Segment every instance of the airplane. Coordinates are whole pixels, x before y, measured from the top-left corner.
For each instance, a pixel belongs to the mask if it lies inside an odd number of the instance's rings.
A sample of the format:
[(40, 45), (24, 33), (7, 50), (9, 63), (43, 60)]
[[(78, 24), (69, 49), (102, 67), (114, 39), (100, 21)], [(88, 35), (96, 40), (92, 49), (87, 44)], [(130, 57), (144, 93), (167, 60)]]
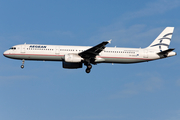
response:
[(26, 44), (16, 45), (12, 47), (4, 52), (3, 55), (8, 58), (22, 60), (22, 64), (21, 67), (23, 70), (25, 60), (47, 61), (62, 61), (62, 64), (63, 68), (72, 69), (82, 68), (83, 64), (87, 67), (85, 71), (89, 74), (92, 68), (92, 64), (95, 65), (101, 63), (117, 63), (126, 64), (133, 63), (146, 62), (150, 61), (169, 57), (177, 55), (176, 54), (176, 52), (173, 52), (174, 48), (169, 48), (169, 47), (174, 29), (174, 27), (166, 27), (161, 33), (148, 47), (144, 48), (130, 48), (110, 47), (106, 47), (107, 43), (111, 43), (111, 40), (107, 41), (105, 41), (97, 45), (92, 47), (86, 46), (78, 46), (50, 45), (30, 44)]

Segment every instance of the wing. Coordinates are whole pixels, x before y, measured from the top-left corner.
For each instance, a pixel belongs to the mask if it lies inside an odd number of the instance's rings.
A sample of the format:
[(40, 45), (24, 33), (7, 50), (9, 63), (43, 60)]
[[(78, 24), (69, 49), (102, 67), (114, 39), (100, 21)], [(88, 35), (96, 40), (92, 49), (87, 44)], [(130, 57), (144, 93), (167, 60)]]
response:
[(79, 56), (81, 56), (83, 58), (88, 59), (95, 58), (95, 56), (99, 55), (99, 53), (106, 47), (104, 46), (112, 41), (110, 39), (109, 41), (105, 41), (89, 49), (87, 49), (87, 50), (80, 53), (79, 52)]

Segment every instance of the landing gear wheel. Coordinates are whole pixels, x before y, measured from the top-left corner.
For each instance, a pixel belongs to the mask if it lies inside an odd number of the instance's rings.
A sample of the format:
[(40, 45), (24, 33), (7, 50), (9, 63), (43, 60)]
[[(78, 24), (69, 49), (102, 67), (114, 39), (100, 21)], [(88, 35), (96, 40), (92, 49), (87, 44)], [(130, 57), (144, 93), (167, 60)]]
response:
[(86, 68), (91, 69), (92, 67), (92, 65), (90, 64), (86, 66), (88, 67)]
[(22, 70), (24, 67), (24, 65), (21, 65)]
[(85, 71), (87, 72), (85, 73), (90, 73), (91, 69), (92, 69), (92, 65), (91, 65), (89, 60), (85, 60), (87, 61), (83, 64), (87, 67)]
[(86, 71), (86, 73), (90, 73), (91, 70), (87, 68)]

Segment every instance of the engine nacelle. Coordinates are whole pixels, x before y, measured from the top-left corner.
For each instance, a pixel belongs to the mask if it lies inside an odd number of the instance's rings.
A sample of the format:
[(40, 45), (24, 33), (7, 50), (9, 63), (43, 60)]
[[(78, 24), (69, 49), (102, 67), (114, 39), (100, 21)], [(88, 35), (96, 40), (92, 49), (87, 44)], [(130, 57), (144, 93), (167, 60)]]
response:
[(74, 63), (78, 63), (82, 61), (84, 59), (77, 54), (66, 54), (64, 57), (65, 62)]
[(63, 62), (63, 68), (73, 69), (82, 68), (82, 63), (71, 63), (63, 61), (62, 64)]

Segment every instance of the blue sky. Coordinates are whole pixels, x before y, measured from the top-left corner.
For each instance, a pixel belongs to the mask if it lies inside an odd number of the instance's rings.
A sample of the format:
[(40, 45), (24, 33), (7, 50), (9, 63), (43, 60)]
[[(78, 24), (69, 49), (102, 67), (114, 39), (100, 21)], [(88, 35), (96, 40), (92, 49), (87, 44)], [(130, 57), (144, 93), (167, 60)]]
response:
[(179, 46), (180, 42), (180, 18), (179, 14), (180, 8), (180, 0), (153, 0), (149, 1), (139, 0), (134, 1), (124, 0), (70, 0), (66, 1), (60, 0), (39, 0), (33, 1), (15, 0), (7, 0), (5, 1), (0, 1), (0, 39), (1, 45), (0, 49), (1, 53), (0, 60), (0, 119), (5, 120), (70, 120), (163, 120), (180, 120), (180, 77), (179, 73), (180, 59), (179, 55), (169, 58), (146, 63), (130, 64), (101, 64), (93, 66), (91, 74), (85, 74), (85, 67), (82, 69), (72, 70), (62, 69), (62, 62), (53, 62), (25, 61), (25, 68), (20, 70), (21, 61), (6, 58), (2, 55), (4, 51), (14, 45), (26, 43), (48, 44), (59, 45), (83, 45), (92, 46), (106, 40), (112, 39), (112, 43), (107, 45), (110, 47), (147, 47), (160, 33), (166, 26), (175, 27), (175, 29), (170, 47), (175, 48), (177, 55), (180, 50)]

